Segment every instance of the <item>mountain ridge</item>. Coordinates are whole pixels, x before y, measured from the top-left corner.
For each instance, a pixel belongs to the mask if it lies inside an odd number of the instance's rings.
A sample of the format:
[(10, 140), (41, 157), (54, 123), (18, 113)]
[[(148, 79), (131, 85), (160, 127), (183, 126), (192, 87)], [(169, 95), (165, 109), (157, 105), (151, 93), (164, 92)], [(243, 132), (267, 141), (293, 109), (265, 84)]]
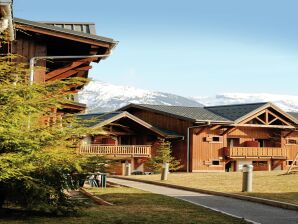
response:
[(290, 112), (298, 112), (298, 96), (290, 95), (273, 94), (265, 93), (224, 93), (209, 97), (203, 96), (189, 97), (185, 97), (174, 94), (156, 91), (151, 91), (128, 86), (115, 85), (100, 81), (93, 80), (79, 92), (78, 97), (79, 102), (87, 104), (87, 112), (91, 113), (98, 112), (107, 112), (115, 110), (131, 103), (140, 104), (156, 104), (167, 105), (184, 106), (197, 107), (223, 105), (262, 102), (272, 102), (284, 110)]

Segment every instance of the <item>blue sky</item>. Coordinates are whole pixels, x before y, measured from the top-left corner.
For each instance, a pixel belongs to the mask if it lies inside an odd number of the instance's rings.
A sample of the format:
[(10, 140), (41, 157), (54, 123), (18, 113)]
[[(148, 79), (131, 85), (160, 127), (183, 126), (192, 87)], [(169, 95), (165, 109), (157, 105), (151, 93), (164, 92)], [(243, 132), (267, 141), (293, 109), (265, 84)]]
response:
[(148, 1), (132, 0), (115, 0), (111, 1), (93, 0), (78, 1), (74, 0), (53, 0), (49, 1), (35, 0), (14, 0), (14, 13), (16, 17), (40, 21), (50, 20), (59, 21), (90, 21), (96, 23), (97, 34), (118, 40), (119, 44), (110, 58), (94, 66), (90, 74), (93, 79), (105, 81), (115, 84), (129, 85), (152, 90), (164, 91), (179, 94), (185, 96), (208, 96), (226, 92), (269, 93), (298, 95), (298, 9), (298, 0), (252, 0), (248, 1), (230, 0), (152, 0)]

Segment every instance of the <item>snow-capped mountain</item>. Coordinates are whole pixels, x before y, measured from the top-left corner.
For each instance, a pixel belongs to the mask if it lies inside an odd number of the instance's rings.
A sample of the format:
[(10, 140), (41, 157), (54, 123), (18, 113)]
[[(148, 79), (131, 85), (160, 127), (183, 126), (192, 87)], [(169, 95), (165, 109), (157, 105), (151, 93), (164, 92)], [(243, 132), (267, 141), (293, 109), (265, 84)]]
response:
[(91, 81), (83, 90), (78, 93), (79, 102), (87, 104), (87, 112), (104, 112), (111, 111), (124, 106), (130, 103), (142, 104), (158, 104), (167, 105), (190, 106), (201, 106), (203, 105), (193, 99), (188, 98), (172, 94), (160, 92), (156, 92), (127, 86), (114, 85), (107, 83), (99, 81)]
[(140, 103), (149, 104), (176, 105), (177, 106), (197, 106), (199, 107), (204, 105), (208, 106), (221, 105), (246, 103), (263, 102), (272, 102), (281, 108), (286, 111), (298, 111), (298, 96), (288, 95), (284, 95), (261, 93), (257, 93), (253, 94), (249, 93), (225, 93), (214, 96), (208, 97), (201, 96), (188, 98), (169, 93), (157, 92), (126, 86), (114, 85), (99, 81), (92, 81), (78, 94), (79, 102), (87, 104), (87, 108), (88, 112), (104, 112), (111, 111), (131, 103), (142, 104)]
[(203, 104), (207, 106), (221, 105), (234, 104), (250, 103), (261, 102), (271, 102), (275, 104), (281, 108), (282, 109), (289, 112), (294, 111), (298, 111), (298, 96), (288, 95), (271, 94), (265, 93), (253, 93), (255, 94), (249, 93), (226, 93), (222, 94), (219, 94), (214, 97), (194, 97), (192, 98)]

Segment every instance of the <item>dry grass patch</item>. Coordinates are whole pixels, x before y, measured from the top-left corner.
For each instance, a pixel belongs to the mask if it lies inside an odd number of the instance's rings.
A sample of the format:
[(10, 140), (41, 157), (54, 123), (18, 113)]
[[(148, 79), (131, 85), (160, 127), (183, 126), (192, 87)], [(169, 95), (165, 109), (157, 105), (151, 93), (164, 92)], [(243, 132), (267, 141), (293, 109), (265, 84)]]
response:
[[(254, 193), (242, 193), (242, 172), (212, 173), (173, 173), (169, 175), (169, 179), (166, 183), (195, 188), (201, 189), (205, 189), (215, 191), (232, 193), (249, 195), (264, 198), (280, 201), (296, 204), (298, 204), (298, 174), (282, 175), (284, 172), (279, 171), (265, 172), (258, 171), (253, 173), (253, 189)], [(144, 175), (140, 176), (130, 176), (133, 178), (162, 182), (160, 179), (160, 175)]]

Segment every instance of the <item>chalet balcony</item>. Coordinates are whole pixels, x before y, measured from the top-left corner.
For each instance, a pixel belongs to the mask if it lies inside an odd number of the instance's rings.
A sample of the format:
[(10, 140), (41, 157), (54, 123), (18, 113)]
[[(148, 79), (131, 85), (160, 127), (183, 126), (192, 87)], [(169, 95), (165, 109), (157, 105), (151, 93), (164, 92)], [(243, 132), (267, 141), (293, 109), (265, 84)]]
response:
[(286, 150), (285, 148), (271, 147), (230, 147), (232, 148), (227, 148), (226, 152), (226, 156), (230, 158), (285, 158), (287, 157)]
[(119, 157), (151, 157), (151, 145), (113, 145), (93, 144), (83, 144), (78, 148), (78, 152), (79, 154), (88, 155), (101, 155)]

